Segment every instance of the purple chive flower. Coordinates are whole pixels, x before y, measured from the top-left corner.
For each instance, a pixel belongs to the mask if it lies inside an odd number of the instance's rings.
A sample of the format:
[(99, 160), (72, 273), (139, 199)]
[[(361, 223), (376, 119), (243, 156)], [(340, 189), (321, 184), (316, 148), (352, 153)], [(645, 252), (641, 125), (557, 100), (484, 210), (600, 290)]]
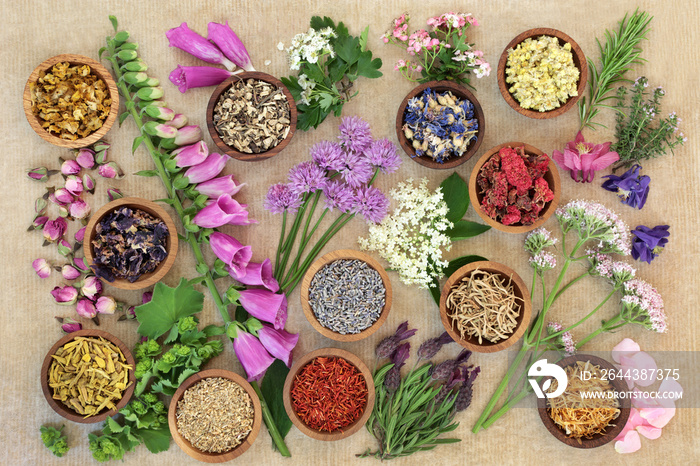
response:
[(119, 179), (123, 178), (124, 174), (118, 165), (114, 162), (109, 162), (99, 166), (98, 170), (98, 174), (104, 178), (111, 179)]
[(237, 240), (231, 236), (220, 232), (215, 232), (210, 235), (209, 240), (211, 248), (217, 258), (218, 258), (238, 274), (244, 274), (247, 265), (252, 257), (252, 250), (251, 246), (244, 246)]
[(72, 194), (77, 196), (81, 194), (83, 190), (83, 186), (82, 179), (75, 175), (71, 175), (66, 178), (65, 189), (69, 191)]
[(346, 154), (345, 165), (339, 172), (350, 187), (357, 188), (368, 183), (374, 172), (373, 168), (368, 159), (362, 155), (349, 152)]
[(214, 43), (224, 54), (225, 56), (239, 67), (249, 71), (256, 71), (253, 67), (248, 53), (244, 45), (235, 33), (229, 26), (227, 21), (225, 25), (213, 22), (208, 23), (208, 39)]
[(88, 173), (84, 173), (82, 179), (83, 187), (87, 192), (91, 194), (94, 193), (95, 185), (95, 181), (93, 177), (89, 174)]
[(302, 199), (300, 195), (290, 189), (289, 185), (282, 183), (271, 185), (264, 200), (264, 208), (274, 214), (283, 213), (285, 210), (295, 214), (302, 203)]
[(246, 183), (238, 184), (233, 175), (227, 175), (216, 178), (200, 183), (196, 186), (196, 190), (200, 193), (211, 198), (218, 198), (220, 195), (225, 194), (231, 196), (237, 194)]
[(92, 275), (85, 278), (81, 287), (80, 291), (82, 295), (91, 300), (95, 300), (102, 291), (102, 284), (100, 280), (95, 276)]
[(327, 181), (325, 170), (312, 161), (306, 161), (298, 164), (290, 169), (288, 177), (289, 181), (289, 187), (292, 191), (300, 194), (305, 193), (311, 193), (324, 188)]
[(401, 159), (397, 152), (396, 146), (386, 138), (384, 138), (373, 142), (368, 149), (365, 150), (364, 154), (372, 165), (378, 168), (384, 173), (392, 173), (398, 170), (401, 164)]
[(348, 151), (356, 154), (360, 154), (369, 147), (372, 142), (371, 132), (369, 123), (356, 116), (343, 118), (339, 127), (341, 146)]
[(226, 163), (231, 158), (226, 154), (213, 153), (208, 155), (203, 162), (189, 168), (183, 175), (193, 184), (200, 183), (211, 179), (217, 176), (223, 169)]
[(174, 143), (179, 146), (189, 145), (203, 139), (203, 134), (201, 129), (196, 125), (191, 125), (187, 126), (183, 126), (179, 128), (176, 137), (175, 135)]
[(117, 304), (114, 298), (110, 296), (102, 296), (97, 299), (95, 306), (98, 313), (105, 314), (114, 314), (117, 308)]
[(79, 316), (86, 318), (94, 318), (97, 314), (97, 310), (95, 304), (89, 299), (85, 298), (81, 298), (78, 302), (76, 307), (76, 311)]
[(331, 171), (338, 171), (345, 167), (345, 155), (339, 143), (327, 141), (322, 141), (317, 143), (311, 148), (310, 153), (314, 162), (324, 169)]
[(81, 276), (81, 272), (75, 267), (69, 264), (62, 265), (61, 271), (62, 277), (66, 280), (75, 280)]
[(166, 125), (171, 126), (178, 129), (182, 128), (186, 125), (187, 125), (188, 120), (185, 114), (178, 113), (174, 115), (174, 117), (170, 120), (165, 122)]
[(32, 266), (37, 274), (41, 278), (48, 278), (51, 274), (52, 268), (46, 259), (40, 258), (32, 261)]
[(67, 222), (63, 217), (59, 217), (54, 220), (49, 220), (44, 224), (43, 233), (45, 240), (50, 242), (54, 242), (61, 238), (64, 234), (67, 228)]
[(86, 231), (86, 227), (82, 227), (75, 233), (74, 238), (77, 243), (82, 243), (84, 240), (85, 233)]
[(279, 330), (284, 328), (287, 318), (287, 302), (286, 295), (262, 289), (246, 289), (240, 291), (240, 296), (239, 301), (241, 305), (249, 314), (258, 319), (273, 324), (275, 328)]
[(197, 33), (189, 29), (185, 21), (179, 27), (173, 28), (166, 32), (170, 47), (176, 47), (206, 62), (216, 64), (224, 65), (227, 69), (231, 70), (235, 67), (233, 63), (224, 56), (219, 48)]
[(258, 221), (248, 219), (248, 211), (245, 209), (246, 205), (239, 204), (236, 200), (226, 194), (222, 194), (213, 202), (208, 205), (198, 212), (192, 220), (193, 223), (203, 228), (216, 228), (226, 224), (239, 225), (247, 225)]
[(176, 163), (177, 167), (188, 167), (200, 164), (206, 160), (209, 153), (207, 145), (204, 141), (200, 141), (191, 145), (180, 147), (172, 152), (172, 154)]
[(376, 354), (378, 358), (390, 358), (394, 353), (402, 341), (407, 339), (414, 335), (417, 331), (417, 329), (408, 330), (408, 322), (406, 320), (397, 327), (395, 334), (385, 338), (376, 346)]
[(76, 158), (76, 162), (83, 168), (90, 169), (94, 167), (95, 163), (95, 153), (92, 149), (84, 148), (78, 151)]
[(86, 202), (79, 198), (78, 198), (69, 206), (69, 212), (72, 217), (76, 219), (83, 219), (87, 217), (90, 213), (91, 208)]
[(258, 336), (259, 340), (269, 353), (271, 355), (285, 363), (286, 367), (291, 367), (292, 359), (292, 351), (298, 342), (299, 334), (293, 334), (281, 329), (276, 329), (268, 325), (264, 325), (258, 332)]
[(644, 261), (649, 263), (660, 254), (663, 248), (666, 244), (670, 235), (668, 225), (660, 225), (653, 228), (649, 228), (640, 224), (636, 229), (630, 231), (633, 235), (632, 242), (632, 255), (634, 259)]
[(218, 85), (234, 73), (224, 69), (208, 66), (179, 66), (169, 74), (169, 80), (183, 93), (192, 88), (205, 87)]
[(378, 188), (371, 186), (364, 186), (355, 190), (355, 195), (352, 210), (356, 213), (361, 214), (367, 222), (379, 223), (383, 220), (387, 213), (390, 202), (384, 194)]
[(621, 176), (611, 175), (602, 177), (608, 180), (602, 183), (602, 187), (607, 190), (616, 193), (623, 203), (635, 208), (642, 209), (646, 201), (650, 187), (650, 177), (646, 175), (642, 176), (639, 175), (641, 169), (641, 165), (634, 165)]
[(76, 160), (65, 160), (61, 166), (61, 173), (66, 176), (71, 175), (75, 175), (81, 171), (81, 167)]
[(279, 285), (272, 275), (272, 268), (270, 259), (268, 258), (261, 263), (249, 262), (244, 269), (229, 267), (229, 274), (240, 283), (251, 286), (263, 286), (273, 292), (279, 291)]
[(238, 328), (236, 337), (233, 341), (234, 352), (237, 358), (241, 363), (248, 376), (248, 381), (257, 381), (262, 379), (268, 367), (274, 362), (275, 358), (271, 356), (259, 340), (253, 335), (239, 328)]
[(108, 197), (110, 201), (117, 199), (123, 198), (123, 194), (119, 189), (115, 188), (108, 188), (107, 193)]
[(332, 211), (335, 207), (342, 213), (349, 212), (354, 203), (355, 197), (354, 189), (339, 180), (330, 180), (323, 189), (323, 193), (326, 199), (325, 203), (325, 207)]
[(65, 285), (60, 287), (56, 286), (51, 292), (52, 295), (57, 303), (61, 305), (71, 305), (75, 303), (78, 297), (78, 290), (74, 287), (70, 285)]

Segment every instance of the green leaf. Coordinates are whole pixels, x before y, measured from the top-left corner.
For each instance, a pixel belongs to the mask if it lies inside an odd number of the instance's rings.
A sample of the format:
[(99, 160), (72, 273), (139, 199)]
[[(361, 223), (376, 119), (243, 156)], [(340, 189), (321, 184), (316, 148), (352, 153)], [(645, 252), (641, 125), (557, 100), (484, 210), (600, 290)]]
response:
[(196, 314), (202, 310), (204, 295), (188, 283), (183, 277), (176, 288), (169, 287), (161, 282), (157, 283), (154, 288), (152, 300), (135, 308), (136, 317), (140, 323), (138, 330), (139, 334), (155, 339), (169, 331), (177, 322), (181, 318)]
[(209, 272), (209, 268), (206, 264), (200, 263), (196, 265), (196, 268), (197, 272), (203, 275), (205, 275)]
[(491, 227), (487, 225), (465, 220), (460, 220), (455, 223), (454, 227), (450, 229), (446, 232), (453, 242), (459, 240), (470, 238), (488, 231)]
[(101, 60), (104, 52), (108, 50), (107, 49), (106, 47), (101, 47), (98, 52), (98, 59)]
[(369, 29), (369, 24), (363, 31), (360, 36), (359, 41), (361, 49), (363, 52), (367, 50), (367, 45)]
[(336, 28), (334, 21), (328, 17), (313, 16), (310, 21), (310, 27), (317, 31), (323, 29), (327, 27), (331, 27), (332, 29)]
[(262, 381), (261, 388), (261, 392), (268, 406), (269, 410), (282, 438), (286, 436), (290, 429), (292, 424), (286, 413), (284, 406), (282, 392), (279, 388), (283, 386), (289, 370), (281, 360), (277, 359), (268, 369)]
[(228, 325), (226, 329), (226, 335), (232, 340), (236, 338), (237, 338), (237, 336), (238, 330), (237, 325), (232, 323), (233, 324)]
[(159, 202), (167, 204), (172, 206), (173, 204), (174, 206), (174, 200), (168, 198), (164, 198), (162, 199), (157, 199), (153, 201), (155, 202)]
[(369, 51), (365, 51), (360, 54), (357, 65), (357, 69), (356, 74), (359, 76), (363, 76), (372, 79), (381, 77), (383, 74), (379, 70), (382, 65), (382, 61), (378, 58), (372, 59), (372, 53)]
[(338, 57), (340, 58), (350, 65), (358, 61), (362, 52), (361, 52), (359, 44), (359, 39), (356, 37), (348, 37), (338, 41), (338, 45), (335, 50)]
[(223, 326), (214, 325), (210, 325), (201, 330), (207, 338), (208, 337), (219, 335), (223, 335), (225, 332), (225, 330)]
[(329, 111), (328, 110), (333, 102), (333, 96), (330, 94), (326, 93), (322, 93), (319, 102), (320, 107), (325, 111)]
[(142, 170), (135, 173), (133, 174), (137, 176), (150, 177), (158, 176), (158, 172), (155, 170)]
[(249, 317), (249, 315), (242, 306), (238, 306), (236, 309), (235, 314), (235, 320), (239, 322), (245, 322)]
[(132, 144), (132, 154), (134, 154), (139, 146), (142, 144), (145, 138), (146, 137), (142, 135), (136, 138), (135, 138)]
[(119, 115), (118, 122), (119, 126), (121, 126), (126, 119), (131, 114), (127, 111), (126, 111)]
[(115, 32), (117, 31), (118, 27), (118, 22), (115, 16), (111, 15), (109, 15), (109, 19), (113, 27)]
[(465, 215), (469, 205), (469, 195), (467, 183), (455, 172), (454, 172), (442, 182), (440, 186), (442, 188), (443, 198), (447, 204), (448, 210), (447, 219), (451, 222), (455, 224)]
[(176, 324), (171, 327), (167, 337), (165, 338), (164, 343), (165, 344), (169, 344), (175, 342), (177, 339), (179, 334), (177, 325)]
[(171, 434), (167, 424), (166, 424), (157, 429), (134, 429), (134, 433), (142, 439), (145, 446), (152, 453), (158, 453), (163, 451), (167, 451), (170, 445)]

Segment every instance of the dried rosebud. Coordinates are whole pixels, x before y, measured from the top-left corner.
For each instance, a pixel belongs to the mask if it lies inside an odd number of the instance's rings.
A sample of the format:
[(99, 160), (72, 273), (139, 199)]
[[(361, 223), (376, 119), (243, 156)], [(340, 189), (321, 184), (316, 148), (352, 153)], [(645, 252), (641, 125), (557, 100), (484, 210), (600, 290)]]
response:
[(35, 199), (35, 213), (38, 215), (45, 215), (48, 204), (46, 200), (42, 197)]
[(82, 179), (75, 175), (71, 175), (66, 178), (65, 189), (69, 191), (72, 194), (78, 196), (83, 190), (83, 186)]
[(108, 197), (110, 201), (115, 201), (113, 200), (123, 198), (123, 194), (122, 193), (119, 189), (115, 188), (108, 188), (107, 193)]
[(70, 205), (69, 212), (72, 217), (76, 219), (83, 219), (87, 217), (90, 213), (91, 208), (86, 202), (79, 198), (78, 198)]
[(106, 142), (101, 140), (96, 143), (92, 146), (93, 150), (96, 152), (104, 151), (110, 148), (110, 144)]
[(76, 161), (78, 165), (83, 168), (90, 169), (94, 168), (95, 162), (95, 153), (92, 149), (84, 148), (79, 150), (76, 156)]
[(58, 251), (62, 256), (67, 257), (71, 255), (73, 251), (73, 247), (72, 246), (68, 241), (63, 238), (62, 238), (58, 240), (57, 245)]
[(98, 170), (98, 174), (104, 178), (113, 179), (120, 179), (124, 177), (124, 173), (120, 168), (115, 162), (108, 162), (108, 163), (101, 165)]
[(126, 309), (125, 314), (126, 318), (130, 320), (136, 319), (135, 308), (135, 306), (130, 306)]
[(29, 170), (27, 174), (30, 179), (43, 182), (47, 181), (49, 177), (58, 172), (55, 170), (49, 170), (45, 167), (40, 167)]
[(56, 286), (51, 292), (52, 295), (57, 303), (61, 305), (71, 305), (75, 303), (77, 299), (78, 295), (78, 290), (72, 286), (68, 285), (61, 286), (63, 287)]
[(52, 267), (45, 259), (41, 258), (32, 261), (32, 266), (37, 274), (41, 278), (46, 278), (50, 276)]
[(56, 219), (48, 221), (44, 224), (43, 233), (45, 240), (50, 242), (54, 242), (63, 236), (67, 228), (67, 221), (63, 218), (60, 217)]
[(86, 272), (90, 270), (90, 269), (85, 260), (85, 258), (74, 258), (73, 263), (73, 264), (76, 268), (82, 272)]
[(117, 308), (117, 304), (114, 298), (110, 296), (102, 296), (97, 299), (95, 306), (98, 313), (105, 314), (114, 314)]
[(84, 173), (82, 179), (83, 187), (88, 193), (93, 194), (94, 192), (95, 186), (95, 182), (93, 177), (87, 173)]
[(76, 311), (79, 316), (86, 318), (94, 318), (97, 314), (97, 310), (94, 303), (90, 300), (86, 298), (81, 298), (78, 302), (76, 307)]
[(86, 227), (83, 227), (77, 231), (74, 236), (75, 241), (78, 243), (82, 243), (84, 239), (84, 236), (86, 231)]
[(57, 317), (57, 319), (61, 325), (62, 331), (66, 334), (68, 334), (82, 329), (82, 324), (70, 318), (61, 318)]
[(142, 295), (142, 304), (145, 304), (150, 302), (152, 298), (153, 294), (152, 290), (147, 292), (144, 292)]
[(69, 280), (74, 280), (80, 277), (81, 276), (81, 272), (75, 267), (69, 264), (65, 264), (61, 269), (61, 273), (64, 279)]
[(28, 231), (39, 229), (42, 229), (47, 222), (48, 221), (48, 217), (47, 216), (37, 215), (33, 220), (32, 224), (28, 229)]
[(76, 160), (65, 160), (61, 166), (61, 173), (66, 176), (70, 175), (74, 175), (80, 172), (81, 167)]
[(49, 195), (49, 199), (55, 204), (60, 206), (64, 206), (69, 204), (73, 202), (74, 198), (72, 194), (68, 189), (64, 188), (59, 188)]
[(106, 149), (95, 153), (95, 162), (99, 165), (101, 165), (107, 162), (107, 151)]
[(81, 287), (81, 294), (91, 300), (95, 300), (102, 290), (102, 283), (96, 276), (92, 276), (92, 275), (85, 278)]

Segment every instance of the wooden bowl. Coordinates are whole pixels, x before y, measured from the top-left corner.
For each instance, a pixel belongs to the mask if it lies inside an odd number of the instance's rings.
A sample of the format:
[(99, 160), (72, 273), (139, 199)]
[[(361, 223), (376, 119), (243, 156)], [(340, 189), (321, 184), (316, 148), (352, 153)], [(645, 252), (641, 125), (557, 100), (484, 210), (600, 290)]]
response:
[[(72, 149), (86, 147), (100, 140), (111, 128), (119, 113), (119, 93), (111, 74), (98, 62), (82, 55), (70, 54), (62, 54), (48, 59), (36, 67), (28, 79), (23, 94), (23, 105), (26, 117), (33, 130), (42, 138), (49, 143), (62, 147)], [(72, 65), (89, 65), (93, 73), (103, 80), (108, 88), (111, 101), (110, 113), (104, 121), (102, 127), (85, 137), (72, 141), (60, 138), (42, 128), (42, 121), (32, 112), (32, 104), (30, 84), (37, 81), (42, 73), (47, 71), (59, 62), (68, 62)]]
[[(588, 67), (585, 55), (580, 47), (571, 37), (564, 33), (555, 29), (549, 28), (535, 28), (523, 32), (514, 38), (505, 48), (500, 58), (497, 73), (497, 79), (500, 91), (507, 104), (519, 113), (527, 117), (535, 119), (547, 119), (556, 117), (561, 115), (574, 107), (585, 91), (588, 72)], [(523, 108), (508, 90), (510, 85), (506, 83), (506, 66), (508, 55), (508, 50), (512, 49), (525, 40), (529, 38), (535, 38), (543, 35), (557, 37), (560, 44), (569, 43), (571, 47), (573, 62), (578, 69), (580, 73), (577, 89), (578, 95), (571, 97), (559, 107), (555, 109), (543, 112)]]
[[(322, 348), (306, 354), (294, 363), (285, 380), (283, 391), (283, 401), (286, 412), (294, 425), (304, 434), (314, 439), (325, 441), (333, 441), (342, 439), (352, 435), (362, 428), (367, 421), (373, 409), (375, 400), (375, 388), (371, 372), (361, 359), (352, 353), (338, 348)], [(367, 404), (361, 417), (343, 429), (331, 432), (322, 432), (308, 427), (295, 412), (291, 403), (291, 387), (296, 376), (305, 366), (318, 357), (336, 357), (344, 359), (360, 371), (367, 385)]]
[[(531, 316), (532, 308), (531, 298), (526, 285), (519, 275), (510, 268), (500, 263), (489, 261), (478, 261), (463, 266), (451, 275), (443, 287), (440, 300), (440, 313), (442, 324), (453, 340), (465, 348), (475, 352), (484, 353), (491, 353), (503, 350), (513, 345), (523, 336), (529, 325)], [(511, 281), (514, 294), (522, 300), (520, 313), (517, 319), (517, 325), (513, 333), (506, 339), (493, 343), (484, 339), (480, 344), (477, 338), (471, 337), (463, 339), (458, 331), (453, 328), (453, 319), (448, 316), (446, 301), (452, 287), (460, 282), (462, 278), (469, 276), (477, 269), (487, 272), (499, 274), (503, 279)]]
[[(348, 249), (332, 251), (318, 259), (309, 267), (302, 280), (300, 293), (302, 308), (307, 319), (316, 330), (323, 335), (333, 340), (344, 342), (348, 342), (361, 340), (373, 334), (383, 325), (387, 318), (392, 304), (392, 291), (390, 279), (384, 268), (372, 257), (359, 251)], [(341, 334), (323, 326), (317, 319), (309, 302), (309, 290), (312, 279), (321, 268), (337, 260), (354, 260), (356, 259), (365, 262), (380, 274), (385, 290), (385, 304), (377, 320), (369, 327), (356, 334)]]
[[(614, 440), (620, 433), (623, 429), (630, 415), (631, 409), (631, 397), (626, 397), (619, 400), (621, 405), (619, 417), (613, 421), (615, 425), (603, 434), (596, 434), (591, 439), (581, 438), (581, 443), (576, 439), (567, 437), (565, 431), (555, 424), (547, 411), (546, 398), (537, 398), (537, 405), (540, 417), (547, 430), (556, 438), (567, 445), (577, 448), (589, 449), (604, 445)], [(573, 364), (578, 361), (588, 361), (592, 364), (611, 371), (618, 371), (613, 365), (600, 357), (582, 354), (577, 354), (561, 360), (555, 364), (563, 368)], [(628, 392), (628, 387), (621, 377), (613, 379), (608, 379), (614, 390), (618, 392)]]
[[(265, 73), (255, 71), (253, 72), (242, 72), (230, 77), (217, 86), (212, 95), (207, 106), (206, 115), (207, 126), (211, 137), (219, 150), (238, 160), (245, 161), (257, 161), (266, 159), (274, 156), (281, 152), (290, 142), (296, 130), (297, 118), (297, 111), (295, 102), (291, 93), (281, 81), (273, 76)], [(286, 138), (274, 147), (264, 152), (255, 154), (240, 152), (225, 143), (221, 138), (213, 123), (214, 108), (218, 102), (221, 95), (235, 82), (248, 79), (253, 79), (266, 82), (278, 88), (281, 88), (288, 101), (290, 108), (290, 129)]]
[[(186, 379), (179, 387), (173, 396), (169, 406), (168, 417), (169, 429), (176, 444), (189, 456), (202, 462), (215, 463), (223, 463), (236, 458), (248, 450), (255, 440), (261, 428), (262, 422), (262, 411), (260, 401), (252, 386), (242, 377), (234, 372), (218, 369), (208, 369), (195, 374)], [(180, 434), (177, 427), (176, 415), (178, 402), (182, 399), (184, 392), (198, 382), (207, 378), (223, 378), (233, 381), (242, 387), (249, 395), (253, 404), (254, 414), (252, 430), (241, 444), (226, 452), (220, 453), (212, 453), (199, 450)]]
[[(135, 361), (133, 355), (126, 345), (110, 333), (96, 329), (86, 329), (73, 332), (64, 336), (55, 343), (48, 352), (43, 362), (41, 369), (41, 383), (42, 391), (48, 403), (54, 411), (68, 420), (79, 423), (95, 423), (103, 421), (108, 417), (114, 416), (122, 408), (129, 402), (134, 392), (136, 381), (134, 374)], [(77, 337), (101, 337), (110, 342), (119, 348), (126, 359), (126, 363), (132, 367), (129, 373), (129, 382), (130, 384), (124, 392), (122, 398), (116, 405), (116, 409), (112, 410), (103, 409), (99, 414), (85, 418), (72, 409), (66, 406), (59, 400), (53, 399), (52, 389), (49, 386), (49, 369), (53, 359), (51, 356), (55, 354), (58, 349)]]
[[(464, 163), (474, 155), (483, 141), (485, 134), (485, 118), (481, 105), (473, 94), (465, 87), (450, 81), (431, 81), (420, 85), (413, 89), (403, 100), (398, 110), (396, 121), (396, 132), (399, 143), (407, 155), (416, 162), (426, 167), (436, 169), (449, 169), (454, 168)], [(443, 163), (436, 162), (431, 157), (425, 156), (417, 157), (415, 150), (403, 132), (404, 118), (405, 111), (409, 100), (423, 93), (428, 87), (439, 93), (451, 91), (453, 95), (471, 101), (474, 107), (474, 114), (478, 123), (477, 140), (470, 142), (469, 149), (460, 157), (452, 157)]]
[(88, 266), (92, 266), (94, 262), (94, 255), (92, 243), (96, 235), (96, 227), (105, 215), (119, 208), (125, 206), (134, 209), (139, 209), (151, 215), (164, 221), (168, 229), (169, 234), (166, 246), (167, 256), (157, 267), (153, 272), (144, 274), (134, 283), (122, 278), (117, 278), (112, 282), (105, 282), (119, 289), (132, 290), (139, 290), (150, 286), (160, 281), (167, 273), (174, 263), (178, 248), (178, 237), (174, 222), (167, 212), (154, 202), (136, 197), (125, 197), (110, 202), (99, 209), (96, 213), (92, 215), (87, 225), (83, 245), (84, 253)]
[(494, 147), (485, 153), (477, 162), (471, 173), (469, 184), (469, 193), (471, 203), (478, 215), (489, 225), (498, 230), (510, 233), (522, 233), (530, 231), (544, 224), (555, 211), (560, 199), (561, 193), (561, 183), (557, 167), (553, 160), (550, 158), (548, 166), (548, 172), (543, 176), (555, 196), (551, 201), (547, 203), (540, 213), (538, 220), (529, 225), (522, 225), (520, 222), (512, 225), (504, 225), (488, 216), (482, 209), (481, 204), (484, 195), (478, 192), (477, 177), (483, 165), (495, 154), (503, 147), (515, 147), (525, 146), (525, 154), (542, 155), (542, 151), (528, 144), (520, 142), (507, 142)]

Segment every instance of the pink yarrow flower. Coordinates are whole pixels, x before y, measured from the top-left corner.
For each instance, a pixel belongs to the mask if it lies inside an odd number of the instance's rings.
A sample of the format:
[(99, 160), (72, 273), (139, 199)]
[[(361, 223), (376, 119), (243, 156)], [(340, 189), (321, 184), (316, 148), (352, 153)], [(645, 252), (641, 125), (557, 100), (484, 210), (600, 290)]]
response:
[(552, 159), (563, 169), (569, 171), (573, 180), (577, 182), (592, 182), (595, 176), (595, 172), (606, 168), (619, 159), (618, 153), (609, 150), (611, 142), (607, 142), (603, 144), (596, 144), (585, 142), (581, 131), (579, 131), (574, 140), (567, 143), (563, 153), (554, 149), (552, 153)]

